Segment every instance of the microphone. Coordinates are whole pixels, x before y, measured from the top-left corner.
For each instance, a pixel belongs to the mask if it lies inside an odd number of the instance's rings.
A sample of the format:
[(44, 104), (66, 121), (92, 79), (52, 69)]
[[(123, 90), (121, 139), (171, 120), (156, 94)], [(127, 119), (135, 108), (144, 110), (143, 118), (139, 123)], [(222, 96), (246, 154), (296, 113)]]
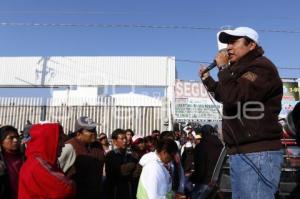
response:
[[(212, 60), (214, 61), (210, 64), (209, 65), (205, 70), (204, 68), (204, 72), (203, 70), (201, 77), (204, 75), (202, 74), (204, 74), (211, 70), (217, 66), (217, 64), (216, 60)], [(221, 48), (223, 49), (220, 49), (218, 53), (221, 53), (228, 56), (227, 49), (225, 48)]]
[(215, 60), (210, 64), (209, 65), (202, 73), (202, 77), (203, 75), (204, 74), (216, 67), (217, 65), (217, 64)]

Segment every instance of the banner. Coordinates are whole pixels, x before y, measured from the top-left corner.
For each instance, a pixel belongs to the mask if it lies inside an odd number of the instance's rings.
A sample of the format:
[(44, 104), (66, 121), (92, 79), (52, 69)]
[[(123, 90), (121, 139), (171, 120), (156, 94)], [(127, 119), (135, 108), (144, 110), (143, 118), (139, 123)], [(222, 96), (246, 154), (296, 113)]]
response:
[[(175, 119), (182, 121), (214, 121), (221, 120), (221, 116), (219, 114), (217, 110), (218, 109), (222, 112), (222, 104), (215, 101), (216, 107), (212, 102), (203, 84), (198, 81), (185, 81), (177, 80), (175, 86)], [(283, 88), (282, 109), (279, 115), (279, 118), (285, 118), (290, 111), (292, 111), (296, 103), (300, 101), (300, 89), (298, 81), (295, 79), (283, 79)]]
[(289, 112), (293, 110), (294, 107), (299, 100), (300, 99), (299, 94), (299, 90), (300, 90), (298, 82), (294, 80), (283, 80), (283, 92), (282, 105), (282, 109), (280, 113), (279, 118), (285, 118)]
[(199, 121), (204, 122), (217, 121), (221, 121), (221, 116), (218, 112), (218, 109), (221, 113), (222, 109), (222, 105), (214, 100), (214, 104), (210, 99), (206, 90), (202, 83), (195, 81), (183, 81), (177, 80), (175, 87), (175, 120), (180, 121)]

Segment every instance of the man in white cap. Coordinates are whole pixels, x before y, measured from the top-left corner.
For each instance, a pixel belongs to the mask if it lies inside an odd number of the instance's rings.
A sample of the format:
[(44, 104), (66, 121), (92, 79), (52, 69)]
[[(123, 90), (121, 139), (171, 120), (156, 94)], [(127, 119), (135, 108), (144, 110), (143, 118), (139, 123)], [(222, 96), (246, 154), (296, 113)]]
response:
[(249, 199), (256, 198), (273, 198), (278, 188), (283, 160), (283, 155), (282, 146), (280, 141), (282, 128), (278, 122), (278, 115), (281, 109), (282, 89), (282, 83), (277, 70), (273, 63), (263, 55), (264, 51), (259, 44), (259, 37), (256, 31), (247, 27), (240, 27), (233, 30), (227, 30), (221, 31), (218, 38), (221, 43), (227, 44), (226, 53), (222, 52), (217, 53), (215, 58), (216, 64), (219, 69), (218, 77), (218, 81), (215, 81), (204, 68), (200, 68), (200, 76), (208, 91), (213, 92), (216, 100), (220, 101), (223, 105), (223, 120), (222, 124), (224, 140), (228, 148), (228, 152), (230, 156), (230, 170), (232, 190), (232, 198), (245, 198)]

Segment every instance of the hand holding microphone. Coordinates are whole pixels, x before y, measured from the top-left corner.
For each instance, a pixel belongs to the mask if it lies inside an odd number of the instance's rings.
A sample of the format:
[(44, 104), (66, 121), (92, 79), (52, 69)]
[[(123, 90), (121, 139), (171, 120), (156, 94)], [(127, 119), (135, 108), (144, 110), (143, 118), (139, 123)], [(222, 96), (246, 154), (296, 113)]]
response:
[(215, 58), (215, 60), (216, 64), (219, 69), (222, 69), (222, 67), (227, 66), (229, 61), (228, 53), (226, 49), (221, 49), (217, 54)]
[[(203, 80), (207, 79), (210, 75), (209, 71), (213, 68), (216, 66), (211, 67), (211, 69), (207, 69), (210, 68), (203, 65), (201, 65), (199, 72), (199, 77)], [(214, 61), (213, 63), (208, 66), (210, 66), (214, 64)]]
[(210, 77), (209, 71), (216, 67), (216, 65), (219, 69), (224, 66), (228, 64), (228, 55), (226, 49), (221, 49), (217, 54), (214, 60), (211, 64), (206, 67), (204, 67), (202, 66), (199, 72), (199, 75), (202, 80), (206, 79), (209, 75)]

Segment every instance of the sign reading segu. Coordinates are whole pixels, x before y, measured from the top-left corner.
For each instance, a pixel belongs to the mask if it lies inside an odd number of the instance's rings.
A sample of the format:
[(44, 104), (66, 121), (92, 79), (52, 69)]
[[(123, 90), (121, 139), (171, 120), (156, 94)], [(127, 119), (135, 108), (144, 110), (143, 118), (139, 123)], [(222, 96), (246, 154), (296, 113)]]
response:
[(175, 86), (175, 119), (178, 121), (204, 121), (202, 122), (211, 121), (220, 121), (221, 117), (217, 111), (216, 106), (221, 112), (222, 108), (222, 105), (214, 100), (216, 107), (212, 102), (209, 97), (207, 92), (203, 84), (197, 81), (185, 81), (177, 80)]

